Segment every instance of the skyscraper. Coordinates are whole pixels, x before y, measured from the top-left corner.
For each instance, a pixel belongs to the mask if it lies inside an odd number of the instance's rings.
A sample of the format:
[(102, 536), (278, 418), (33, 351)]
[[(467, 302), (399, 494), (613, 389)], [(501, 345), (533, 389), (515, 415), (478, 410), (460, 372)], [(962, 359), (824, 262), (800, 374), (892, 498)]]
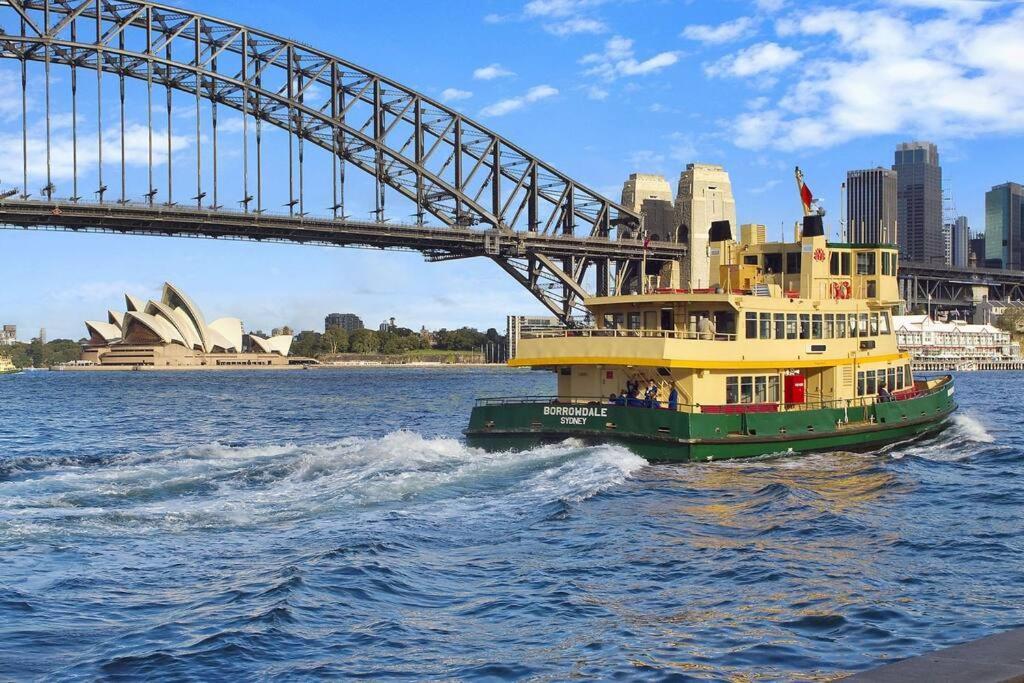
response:
[(730, 220), (734, 237), (738, 236), (736, 209), (728, 173), (721, 165), (688, 164), (686, 170), (681, 173), (676, 199), (676, 211), (680, 226), (678, 241), (688, 245), (690, 251), (684, 262), (683, 281), (693, 288), (707, 288), (711, 282), (710, 271), (710, 257), (708, 251), (709, 232), (712, 221)]
[(993, 187), (986, 195), (985, 254), (985, 266), (1014, 270), (1024, 270), (1024, 186), (1017, 183), (1009, 182)]
[(942, 174), (936, 145), (929, 142), (900, 143), (896, 148), (893, 170), (897, 172), (898, 190), (898, 242), (902, 256), (910, 260), (940, 263), (945, 262), (945, 249), (943, 237), (943, 213)]
[(966, 216), (958, 216), (952, 227), (951, 238), (951, 266), (963, 268), (968, 266), (969, 262), (970, 244), (970, 230), (968, 220)]
[(333, 313), (325, 316), (325, 332), (329, 330), (333, 327), (339, 328), (349, 333), (365, 328), (362, 321), (356, 314), (346, 313)]
[(896, 171), (879, 167), (872, 169), (849, 171), (847, 175), (846, 192), (848, 226), (847, 231), (847, 242), (861, 244), (897, 244), (897, 175)]

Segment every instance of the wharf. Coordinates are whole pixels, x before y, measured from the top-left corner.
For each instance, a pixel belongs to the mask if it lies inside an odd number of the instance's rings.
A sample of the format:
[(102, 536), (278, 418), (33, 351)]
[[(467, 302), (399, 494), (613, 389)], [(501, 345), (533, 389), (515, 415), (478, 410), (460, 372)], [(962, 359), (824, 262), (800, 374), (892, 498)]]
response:
[(887, 665), (846, 678), (843, 682), (858, 683), (914, 683), (918, 682), (967, 683), (1012, 683), (1024, 682), (1024, 628), (1018, 628), (970, 642)]

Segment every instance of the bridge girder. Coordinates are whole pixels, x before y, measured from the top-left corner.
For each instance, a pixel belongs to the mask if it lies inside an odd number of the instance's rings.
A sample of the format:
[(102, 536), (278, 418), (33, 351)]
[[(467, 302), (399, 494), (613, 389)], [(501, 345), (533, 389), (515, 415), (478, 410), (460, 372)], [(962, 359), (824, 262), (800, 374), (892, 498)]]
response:
[[(212, 106), (214, 160), (217, 148), (216, 107), (220, 105), (242, 113), (243, 125), (254, 122), (258, 158), (263, 123), (284, 130), (298, 147), (299, 173), (297, 194), (289, 152), (289, 212), (306, 215), (302, 169), (303, 143), (331, 152), (332, 163), (333, 218), (345, 219), (345, 166), (352, 166), (374, 178), (376, 221), (385, 222), (386, 187), (415, 204), (419, 226), (427, 213), (452, 230), (478, 229), (569, 238), (634, 240), (639, 236), (640, 216), (581, 184), (496, 133), (431, 98), (379, 74), (303, 44), (252, 28), (183, 9), (137, 0), (6, 0), (0, 3), (0, 56), (21, 62), (23, 79), (28, 61), (46, 65), (47, 174), (46, 199), (53, 200), (54, 186), (49, 172), (50, 68), (55, 64), (71, 69), (72, 98), (77, 98), (77, 73), (83, 69), (101, 74), (112, 74), (119, 80), (123, 122), (125, 78), (147, 84), (151, 128), (153, 86), (167, 90), (167, 138), (170, 145), (172, 90), (192, 95)], [(585, 273), (601, 259), (558, 257), (540, 251), (526, 261), (501, 254), (484, 252), (528, 287), (548, 308), (565, 317), (580, 308)], [(242, 209), (263, 212), (259, 161), (254, 197), (251, 193), (246, 160)], [(151, 132), (148, 204), (154, 204), (153, 145)], [(559, 291), (537, 289), (539, 274), (556, 279)], [(174, 204), (170, 157), (168, 153), (167, 205)], [(197, 205), (208, 196), (197, 167)], [(211, 206), (218, 205), (218, 185), (214, 174)], [(23, 198), (29, 198), (27, 153)], [(132, 200), (124, 195), (124, 168), (122, 159), (122, 205)], [(101, 161), (99, 199), (105, 199)], [(246, 127), (244, 153), (248, 159), (249, 134)], [(77, 171), (72, 201), (78, 202)], [(623, 280), (605, 275), (604, 283)]]

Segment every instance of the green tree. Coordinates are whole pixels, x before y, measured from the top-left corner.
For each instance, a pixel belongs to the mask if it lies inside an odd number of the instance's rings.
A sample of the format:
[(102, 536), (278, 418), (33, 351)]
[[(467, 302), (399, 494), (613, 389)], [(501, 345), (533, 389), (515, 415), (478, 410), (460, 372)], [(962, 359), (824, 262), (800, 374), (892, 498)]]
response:
[(316, 358), (323, 353), (322, 335), (318, 332), (306, 330), (299, 333), (295, 338), (292, 344), (290, 354), (292, 355)]
[(379, 344), (378, 333), (372, 330), (364, 329), (354, 331), (350, 336), (349, 341), (349, 351), (353, 353), (364, 354), (370, 354), (379, 352)]
[(327, 330), (322, 337), (322, 342), (326, 352), (332, 354), (344, 353), (348, 350), (349, 344), (348, 333), (339, 327), (335, 326)]
[(47, 343), (43, 348), (43, 365), (47, 367), (75, 361), (80, 359), (82, 350), (78, 343), (70, 340), (62, 339), (58, 339)]

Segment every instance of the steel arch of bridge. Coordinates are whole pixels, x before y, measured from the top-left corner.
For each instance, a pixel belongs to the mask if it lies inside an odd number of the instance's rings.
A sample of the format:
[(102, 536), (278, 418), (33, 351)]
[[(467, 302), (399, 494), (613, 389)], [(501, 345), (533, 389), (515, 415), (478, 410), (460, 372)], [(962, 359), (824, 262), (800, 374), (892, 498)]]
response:
[[(23, 116), (27, 62), (45, 65), (47, 178), (41, 194), (48, 203), (56, 200), (51, 168), (50, 65), (70, 67), (72, 108), (77, 107), (79, 70), (96, 72), (98, 120), (103, 120), (102, 74), (118, 77), (124, 149), (125, 78), (146, 83), (149, 100), (149, 187), (141, 204), (156, 208), (153, 155), (153, 86), (167, 90), (167, 152), (166, 207), (174, 207), (171, 143), (173, 91), (195, 95), (197, 122), (196, 144), (201, 144), (198, 125), (200, 99), (211, 103), (214, 170), (204, 184), (201, 154), (196, 154), (196, 210), (222, 211), (217, 178), (217, 105), (241, 112), (245, 135), (242, 212), (255, 220), (265, 211), (260, 161), (262, 125), (267, 124), (289, 132), (288, 212), (301, 221), (306, 215), (303, 145), (308, 143), (332, 153), (332, 219), (345, 223), (345, 169), (352, 166), (374, 178), (374, 220), (384, 224), (387, 187), (416, 205), (418, 226), (429, 213), (450, 230), (495, 232), (494, 247), (479, 252), (423, 247), (428, 257), (439, 260), (480, 254), (491, 257), (553, 311), (564, 317), (580, 310), (588, 268), (595, 265), (596, 294), (619, 291), (635, 272), (640, 216), (580, 184), (494, 132), (430, 98), (385, 77), (308, 46), (255, 29), (178, 8), (137, 0), (6, 0), (0, 3), (0, 56), (21, 63)], [(529, 247), (530, 236), (587, 239), (608, 243), (606, 259)], [(99, 130), (98, 201), (107, 204), (103, 174), (103, 137)], [(250, 179), (250, 118), (256, 134), (256, 180)], [(29, 200), (27, 145), (25, 141), (22, 200)], [(71, 204), (79, 205), (77, 143)], [(125, 196), (125, 169), (122, 151), (120, 206), (136, 201)], [(515, 233), (526, 236), (515, 250), (500, 247)], [(682, 254), (681, 247), (661, 245), (667, 259)], [(626, 254), (613, 246), (619, 241), (632, 243)], [(298, 178), (293, 163), (292, 144), (298, 147)], [(72, 114), (76, 142), (78, 116)]]

